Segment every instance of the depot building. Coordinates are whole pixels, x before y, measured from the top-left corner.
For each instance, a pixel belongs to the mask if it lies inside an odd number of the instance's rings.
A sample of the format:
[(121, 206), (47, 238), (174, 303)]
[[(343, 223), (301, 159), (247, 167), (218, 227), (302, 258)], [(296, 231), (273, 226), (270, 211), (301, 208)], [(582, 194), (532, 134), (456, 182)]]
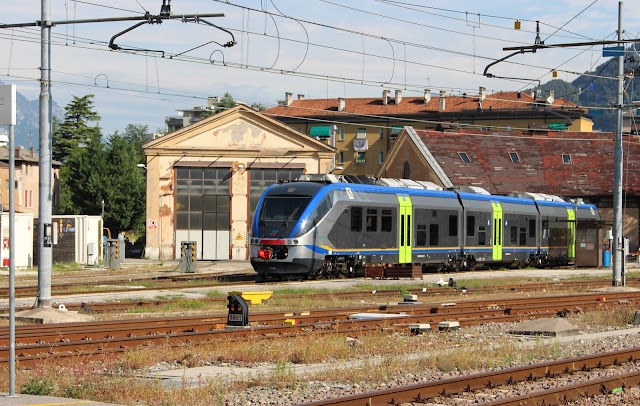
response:
[(195, 241), (198, 260), (248, 260), (248, 243), (251, 221), (261, 194), (270, 185), (280, 181), (294, 180), (302, 174), (329, 173), (334, 167), (335, 148), (243, 105), (239, 105), (149, 142), (143, 146), (146, 157), (147, 178), (146, 225), (146, 256), (151, 259), (166, 260), (179, 258), (181, 241)]

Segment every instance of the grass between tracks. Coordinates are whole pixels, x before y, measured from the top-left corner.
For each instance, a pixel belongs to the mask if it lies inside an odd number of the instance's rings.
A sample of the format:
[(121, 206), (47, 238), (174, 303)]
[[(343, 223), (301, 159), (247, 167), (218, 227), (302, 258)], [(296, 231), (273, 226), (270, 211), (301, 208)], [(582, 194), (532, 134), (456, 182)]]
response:
[[(503, 368), (577, 355), (575, 346), (533, 340), (527, 348), (497, 325), (480, 331), (469, 328), (450, 333), (436, 332), (415, 336), (404, 332), (382, 332), (348, 336), (332, 334), (308, 333), (288, 339), (233, 341), (173, 346), (168, 343), (156, 347), (132, 350), (118, 356), (89, 362), (80, 358), (62, 363), (45, 362), (35, 367), (21, 367), (18, 359), (16, 390), (21, 393), (60, 396), (129, 405), (224, 405), (225, 401), (244, 388), (262, 385), (294, 391), (307, 385), (309, 381), (326, 381), (344, 384), (356, 384), (365, 382), (384, 383), (392, 381), (394, 376), (409, 374), (416, 377), (416, 383), (427, 370), (445, 376), (462, 374), (466, 371), (490, 368)], [(195, 385), (185, 382), (182, 386), (170, 388), (164, 386), (161, 381), (139, 378), (156, 367), (184, 368), (224, 364), (249, 366), (263, 363), (274, 366), (272, 372), (254, 375), (244, 382), (232, 382), (221, 379), (203, 379)], [(582, 329), (592, 326), (624, 327), (633, 321), (636, 308), (630, 304), (570, 315), (568, 320)], [(333, 367), (301, 377), (292, 370), (293, 364), (326, 363)], [(197, 302), (179, 298), (171, 310), (193, 309)], [(0, 384), (2, 388), (8, 388), (8, 371), (0, 371)]]

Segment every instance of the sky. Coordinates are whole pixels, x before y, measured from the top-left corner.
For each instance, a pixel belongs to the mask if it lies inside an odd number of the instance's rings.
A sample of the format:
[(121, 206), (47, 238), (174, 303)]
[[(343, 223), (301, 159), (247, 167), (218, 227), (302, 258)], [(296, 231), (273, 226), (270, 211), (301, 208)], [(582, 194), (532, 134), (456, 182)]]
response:
[[(605, 62), (601, 46), (562, 47), (519, 54), (488, 67), (487, 73), (512, 79), (490, 78), (482, 75), (489, 64), (512, 53), (502, 48), (532, 45), (536, 38), (536, 26), (539, 21), (540, 39), (547, 45), (617, 39), (619, 0), (493, 0), (489, 1), (373, 0), (169, 0), (173, 16), (219, 14), (224, 16), (201, 17), (199, 23), (174, 20), (142, 25), (123, 34), (140, 21), (61, 24), (73, 20), (141, 17), (147, 11), (152, 15), (159, 15), (163, 0), (49, 0), (52, 21), (60, 23), (52, 28), (51, 62), (52, 98), (62, 107), (76, 97), (92, 94), (104, 136), (124, 129), (129, 124), (147, 125), (151, 133), (163, 129), (165, 117), (178, 115), (177, 110), (207, 105), (207, 98), (230, 94), (238, 101), (273, 106), (289, 92), (309, 98), (381, 97), (383, 90), (402, 90), (404, 96), (419, 96), (428, 88), (432, 94), (477, 94), (482, 86), (489, 92), (527, 89), (552, 79), (554, 69), (559, 79), (569, 81)], [(16, 84), (18, 91), (31, 100), (39, 98), (41, 52), (39, 27), (0, 29), (0, 81)], [(41, 19), (41, 0), (4, 1), (0, 24), (32, 23)], [(640, 14), (632, 12), (635, 1), (623, 1), (623, 38), (632, 39), (640, 37)], [(110, 40), (123, 49), (109, 50)], [(234, 40), (232, 48), (223, 46)]]

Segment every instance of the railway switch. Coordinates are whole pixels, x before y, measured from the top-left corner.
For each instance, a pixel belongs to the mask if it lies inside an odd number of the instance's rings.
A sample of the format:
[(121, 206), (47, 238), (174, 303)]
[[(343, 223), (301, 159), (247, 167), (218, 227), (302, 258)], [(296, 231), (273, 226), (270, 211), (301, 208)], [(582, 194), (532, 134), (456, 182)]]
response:
[(227, 309), (229, 309), (228, 314), (227, 326), (236, 327), (243, 327), (248, 326), (249, 321), (248, 318), (248, 303), (244, 300), (240, 294), (232, 294), (227, 297), (228, 301)]
[(181, 247), (180, 252), (181, 254), (179, 266), (181, 272), (188, 273), (195, 273), (196, 271), (197, 252), (196, 248), (198, 243), (194, 241), (181, 241)]

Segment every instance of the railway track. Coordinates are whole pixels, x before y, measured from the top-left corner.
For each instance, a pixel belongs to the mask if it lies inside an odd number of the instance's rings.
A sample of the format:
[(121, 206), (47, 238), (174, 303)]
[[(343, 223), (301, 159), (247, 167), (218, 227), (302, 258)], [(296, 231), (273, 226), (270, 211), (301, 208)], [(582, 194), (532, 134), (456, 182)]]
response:
[[(406, 289), (408, 293), (419, 295), (421, 297), (446, 296), (464, 296), (486, 294), (493, 294), (509, 292), (562, 291), (566, 290), (577, 291), (599, 288), (607, 285), (610, 281), (602, 280), (552, 281), (501, 285), (492, 287), (456, 288), (444, 286), (440, 287), (418, 288)], [(169, 305), (175, 301), (171, 300), (141, 300), (94, 302), (67, 302), (60, 298), (54, 299), (53, 308), (62, 302), (68, 310), (92, 313), (125, 312), (138, 308), (151, 308)], [(377, 289), (374, 294), (369, 290), (362, 290), (346, 292), (320, 292), (301, 295), (287, 294), (288, 298), (307, 298), (311, 295), (315, 298), (342, 298), (346, 300), (396, 298), (398, 294), (398, 289)], [(113, 292), (133, 292), (131, 288), (125, 288), (121, 287), (113, 289), (101, 285), (99, 292), (93, 289), (83, 291), (73, 290), (69, 284), (67, 293), (80, 294), (108, 293)], [(182, 282), (176, 285), (156, 286), (149, 289), (176, 290), (195, 288), (202, 288), (203, 284)], [(218, 288), (223, 287), (231, 288), (247, 284), (242, 282), (221, 282), (217, 279), (215, 284), (210, 286)], [(227, 297), (219, 297), (204, 297), (196, 300), (211, 303), (225, 302)], [(628, 281), (628, 286), (640, 286), (638, 280)], [(29, 310), (33, 306), (18, 306), (17, 311)], [(177, 278), (178, 281), (189, 281), (189, 276)], [(4, 298), (2, 294), (7, 294), (6, 289), (0, 289), (0, 299)], [(64, 291), (55, 291), (56, 296), (64, 295)], [(172, 282), (174, 277), (165, 277)], [(236, 279), (242, 279), (243, 275), (238, 275)], [(35, 293), (36, 287), (30, 287)], [(24, 297), (31, 297), (26, 292)], [(110, 283), (117, 284), (116, 280)], [(4, 307), (0, 306), (0, 312)]]
[[(458, 321), (462, 327), (477, 324), (513, 321), (528, 318), (552, 317), (561, 312), (570, 312), (576, 309), (584, 310), (640, 301), (640, 293), (636, 292), (607, 294), (605, 302), (601, 294), (593, 294), (466, 302), (453, 304), (406, 304), (375, 306), (361, 306), (348, 308), (317, 310), (306, 312), (268, 312), (251, 314), (249, 318), (251, 322), (251, 328), (225, 329), (226, 315), (218, 315), (126, 320), (103, 322), (16, 326), (16, 355), (21, 363), (28, 364), (40, 362), (44, 358), (62, 358), (82, 356), (99, 356), (106, 353), (122, 352), (135, 347), (169, 343), (173, 345), (230, 339), (265, 339), (284, 338), (302, 334), (365, 334), (382, 330), (407, 332), (409, 323), (436, 323), (449, 320)], [(4, 328), (0, 330), (0, 363), (8, 363), (8, 329)], [(349, 318), (355, 313), (394, 313), (395, 318), (376, 318), (357, 320)], [(286, 326), (285, 319), (296, 319), (296, 324)]]
[[(501, 386), (514, 385), (518, 383), (611, 366), (640, 360), (640, 347), (618, 351), (566, 359), (519, 367), (510, 368), (489, 372), (469, 375), (366, 393), (306, 403), (303, 406), (352, 406), (359, 405), (363, 406), (413, 404), (424, 404), (434, 399)], [(593, 395), (610, 392), (617, 388), (638, 385), (640, 381), (640, 372), (634, 372), (612, 377), (546, 390), (510, 398), (493, 400), (482, 405), (551, 405), (560, 404), (569, 400), (576, 400), (585, 395)]]

